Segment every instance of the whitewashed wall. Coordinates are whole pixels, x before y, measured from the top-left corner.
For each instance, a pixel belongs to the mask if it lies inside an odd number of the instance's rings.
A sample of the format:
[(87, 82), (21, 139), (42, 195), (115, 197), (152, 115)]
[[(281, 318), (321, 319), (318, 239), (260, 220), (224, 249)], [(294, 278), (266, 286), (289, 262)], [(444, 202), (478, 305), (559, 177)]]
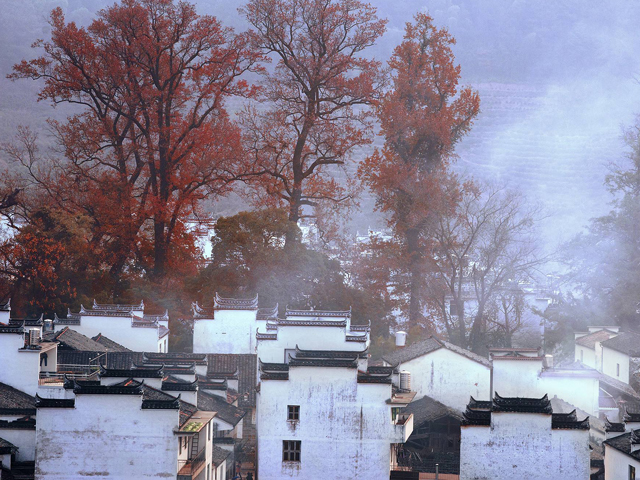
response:
[(35, 454), (36, 432), (35, 430), (2, 428), (0, 431), (0, 437), (8, 441), (19, 448), (16, 458), (17, 462), (31, 461), (35, 461)]
[(490, 368), (444, 348), (435, 351), (399, 365), (399, 369), (411, 372), (411, 390), (417, 392), (415, 399), (427, 395), (450, 407), (463, 411), (468, 403), (471, 395), (478, 400), (490, 400)]
[(272, 362), (281, 363), (285, 361), (285, 349), (295, 350), (297, 344), (301, 349), (309, 350), (363, 351), (368, 346), (368, 342), (346, 342), (346, 328), (333, 326), (295, 326), (287, 325), (278, 327), (278, 336), (277, 340), (259, 340), (257, 353), (260, 359), (264, 362)]
[[(629, 384), (629, 356), (607, 347), (602, 347), (602, 358), (603, 364), (602, 373), (608, 375), (625, 383)], [(619, 376), (617, 373), (617, 369), (616, 367), (619, 363)]]
[(575, 347), (575, 361), (581, 361), (585, 365), (595, 369), (597, 368), (596, 357), (595, 350), (593, 350), (584, 346), (576, 344)]
[(583, 410), (591, 415), (598, 416), (599, 381), (587, 371), (542, 371), (542, 360), (493, 360), (493, 390), (503, 397), (528, 397), (539, 398), (547, 394), (550, 398), (555, 396)]
[(640, 461), (633, 458), (615, 449), (605, 445), (605, 455), (604, 459), (605, 471), (605, 480), (627, 480), (629, 477), (629, 466), (634, 466), (636, 470), (636, 478), (640, 478)]
[(24, 347), (24, 339), (22, 335), (12, 334), (0, 334), (0, 382), (7, 384), (30, 395), (34, 396), (38, 388), (40, 355), (38, 350), (18, 350)]
[(596, 370), (600, 371), (601, 373), (603, 370), (603, 348), (601, 344), (601, 342), (596, 342), (595, 345), (595, 352)]
[(560, 479), (565, 480), (587, 480), (590, 474), (589, 439), (588, 430), (568, 430), (564, 431), (551, 429), (551, 415), (516, 413), (494, 413), (492, 415), (492, 426), (463, 426), (461, 430), (461, 451), (460, 480), (511, 480), (515, 479), (538, 480)]
[(40, 408), (37, 415), (36, 456), (36, 468), (35, 479), (40, 480), (69, 480), (81, 478), (121, 480), (155, 478), (175, 478), (177, 471), (178, 443), (173, 431), (178, 429), (179, 421), (179, 410), (142, 410), (140, 395), (77, 395), (76, 407), (72, 409), (50, 408)]
[[(390, 385), (372, 384), (356, 384), (356, 369), (332, 368), (294, 367), (290, 369), (288, 381), (262, 381), (258, 400), (257, 416), (258, 440), (258, 468), (261, 480), (273, 480), (287, 478), (295, 478), (307, 480), (382, 479), (389, 477), (390, 461), (390, 444), (399, 441), (394, 435), (395, 430), (391, 420), (391, 407), (384, 402), (390, 397)], [(282, 461), (282, 440), (301, 440), (301, 459), (299, 463)], [(300, 420), (296, 423), (287, 421), (287, 405), (300, 405)]]
[(249, 354), (255, 353), (255, 333), (259, 323), (256, 319), (257, 310), (215, 310), (214, 319), (197, 319), (194, 323), (193, 349), (194, 353)]

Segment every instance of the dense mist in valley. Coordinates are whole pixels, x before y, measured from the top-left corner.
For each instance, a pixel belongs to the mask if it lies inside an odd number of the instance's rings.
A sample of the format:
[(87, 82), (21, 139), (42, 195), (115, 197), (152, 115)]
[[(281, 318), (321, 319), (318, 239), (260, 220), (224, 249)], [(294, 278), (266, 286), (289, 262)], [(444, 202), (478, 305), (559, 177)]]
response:
[[(623, 158), (625, 147), (621, 139), (622, 127), (632, 124), (640, 102), (639, 67), (640, 34), (635, 21), (640, 13), (639, 4), (621, 0), (603, 2), (561, 1), (457, 1), (449, 0), (388, 2), (373, 0), (380, 16), (388, 19), (387, 33), (370, 53), (385, 62), (402, 37), (404, 25), (418, 11), (428, 12), (439, 26), (447, 27), (457, 41), (454, 50), (456, 61), (461, 65), (463, 82), (473, 85), (481, 95), (481, 111), (470, 133), (458, 146), (457, 171), (480, 179), (501, 183), (522, 190), (532, 202), (541, 202), (548, 212), (542, 231), (550, 249), (567, 240), (584, 227), (588, 219), (606, 213), (611, 199), (603, 184), (608, 164)], [(47, 16), (54, 7), (61, 5), (68, 19), (86, 26), (98, 10), (112, 3), (108, 1), (3, 0), (0, 18), (0, 41), (3, 46), (0, 56), (0, 139), (6, 141), (13, 136), (18, 125), (26, 124), (42, 133), (41, 140), (46, 141), (46, 117), (62, 118), (69, 111), (64, 107), (53, 109), (45, 102), (35, 103), (38, 87), (37, 82), (11, 82), (5, 78), (15, 63), (34, 54), (29, 47), (36, 38), (48, 38)], [(237, 11), (238, 2), (198, 1), (199, 13), (216, 15), (224, 24), (240, 30), (248, 27)], [(371, 215), (373, 200), (366, 192), (361, 202), (361, 212), (352, 218), (352, 230), (384, 227), (382, 218)], [(220, 214), (235, 213), (246, 204), (236, 195), (211, 209)], [(240, 106), (231, 104), (232, 111)]]

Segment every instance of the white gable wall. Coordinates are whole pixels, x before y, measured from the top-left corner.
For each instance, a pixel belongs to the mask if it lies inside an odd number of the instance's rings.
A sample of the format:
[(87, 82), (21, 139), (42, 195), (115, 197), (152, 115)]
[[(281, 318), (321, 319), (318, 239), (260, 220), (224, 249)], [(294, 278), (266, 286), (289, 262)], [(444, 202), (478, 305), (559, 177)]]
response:
[(70, 480), (81, 478), (120, 480), (156, 478), (176, 478), (177, 469), (178, 443), (172, 431), (179, 429), (179, 410), (141, 410), (141, 396), (135, 395), (77, 395), (75, 408), (39, 408), (37, 416), (36, 458), (36, 480)]
[(194, 323), (193, 352), (198, 353), (245, 354), (255, 354), (255, 334), (258, 327), (257, 310), (215, 310), (214, 319), (196, 319)]
[(262, 340), (258, 341), (258, 356), (264, 362), (271, 362), (280, 363), (285, 362), (285, 349), (293, 350), (298, 346), (304, 350), (362, 351), (368, 346), (368, 342), (346, 342), (346, 327), (324, 326), (295, 326), (287, 325), (278, 327), (277, 340)]
[(461, 430), (461, 451), (460, 480), (511, 480), (515, 479), (540, 480), (558, 479), (569, 480), (584, 480), (590, 477), (589, 435), (587, 430), (551, 430), (551, 415), (506, 412), (502, 413), (493, 412), (492, 417), (492, 426), (463, 426)]
[(478, 400), (490, 400), (490, 368), (445, 348), (440, 349), (401, 364), (398, 370), (408, 370), (411, 374), (411, 390), (416, 392), (416, 399), (421, 398), (425, 395), (429, 396), (446, 405), (460, 411), (464, 411), (471, 395)]

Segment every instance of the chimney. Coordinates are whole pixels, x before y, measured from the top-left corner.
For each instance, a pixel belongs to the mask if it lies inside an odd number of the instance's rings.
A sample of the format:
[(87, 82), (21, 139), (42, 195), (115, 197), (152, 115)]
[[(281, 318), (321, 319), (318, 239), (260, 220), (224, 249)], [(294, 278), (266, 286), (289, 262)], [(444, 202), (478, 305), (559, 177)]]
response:
[(407, 333), (403, 331), (397, 331), (395, 334), (396, 346), (397, 348), (401, 348), (405, 347), (406, 343), (406, 341)]
[(553, 368), (554, 364), (553, 355), (547, 354), (544, 357), (544, 367), (549, 368)]

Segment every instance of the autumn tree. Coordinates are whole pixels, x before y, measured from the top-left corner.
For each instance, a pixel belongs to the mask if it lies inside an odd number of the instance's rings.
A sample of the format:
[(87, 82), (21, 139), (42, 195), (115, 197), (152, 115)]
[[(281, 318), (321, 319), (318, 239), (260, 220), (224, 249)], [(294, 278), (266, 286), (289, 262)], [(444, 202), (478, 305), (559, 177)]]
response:
[(68, 200), (64, 208), (80, 210), (94, 218), (97, 239), (108, 243), (113, 274), (117, 276), (132, 259), (144, 270), (158, 279), (180, 265), (184, 259), (173, 255), (185, 230), (184, 219), (197, 211), (201, 200), (210, 195), (223, 195), (246, 170), (238, 128), (229, 118), (223, 105), (229, 96), (252, 97), (256, 91), (240, 78), (248, 70), (256, 71), (261, 55), (252, 48), (247, 34), (235, 34), (211, 16), (199, 16), (192, 4), (167, 0), (124, 0), (101, 11), (88, 28), (79, 28), (73, 22), (67, 23), (60, 8), (53, 10), (50, 20), (52, 30), (50, 42), (36, 42), (45, 51), (43, 56), (16, 64), (12, 78), (30, 78), (44, 82), (38, 99), (75, 105), (79, 110), (64, 123), (51, 123), (65, 158), (55, 182), (46, 185), (57, 201)]
[(356, 149), (370, 143), (372, 130), (370, 114), (365, 107), (376, 99), (382, 79), (378, 62), (364, 57), (362, 53), (384, 33), (386, 21), (377, 19), (375, 8), (356, 0), (251, 0), (241, 11), (254, 29), (251, 34), (254, 45), (276, 60), (276, 66), (264, 74), (262, 105), (257, 108), (247, 108), (241, 117), (246, 137), (246, 146), (260, 176), (256, 191), (259, 203), (287, 208), (291, 227), (286, 238), (287, 249), (295, 240), (295, 224), (307, 214), (305, 209), (344, 202), (353, 197), (347, 184), (336, 179), (336, 167), (344, 167), (345, 173)]
[(405, 308), (410, 324), (423, 323), (425, 280), (431, 246), (430, 229), (437, 215), (452, 211), (460, 194), (461, 187), (449, 170), (456, 144), (469, 130), (479, 110), (479, 95), (469, 87), (459, 89), (460, 67), (455, 65), (451, 46), (456, 42), (446, 30), (436, 28), (428, 15), (416, 14), (414, 23), (406, 24), (404, 40), (395, 50), (389, 63), (392, 73), (392, 87), (379, 104), (377, 111), (385, 141), (383, 148), (374, 152), (360, 167), (360, 176), (377, 198), (377, 208), (388, 215), (390, 225), (394, 231), (394, 241), (400, 249), (395, 269), (405, 275), (396, 284), (399, 293), (407, 299)]

